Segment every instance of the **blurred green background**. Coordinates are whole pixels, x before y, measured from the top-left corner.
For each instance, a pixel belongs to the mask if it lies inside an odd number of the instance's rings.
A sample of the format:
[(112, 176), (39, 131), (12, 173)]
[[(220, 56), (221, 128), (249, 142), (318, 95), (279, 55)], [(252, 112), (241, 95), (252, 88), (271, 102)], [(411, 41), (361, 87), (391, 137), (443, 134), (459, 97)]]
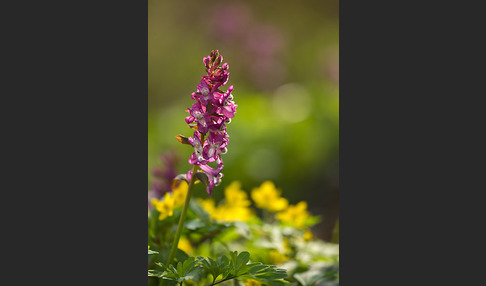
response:
[[(311, 214), (323, 216), (323, 221), (312, 230), (318, 236), (328, 241), (338, 215), (339, 159), (339, 41), (338, 0), (322, 1), (150, 1), (148, 7), (148, 180), (153, 181), (151, 171), (154, 166), (161, 165), (160, 155), (171, 150), (177, 154), (180, 160), (176, 170), (180, 173), (185, 173), (192, 167), (186, 162), (193, 150), (175, 139), (175, 135), (193, 136), (185, 121), (186, 111), (193, 103), (190, 97), (205, 70), (201, 59), (217, 48), (229, 65), (230, 79), (224, 90), (234, 84), (234, 101), (238, 106), (236, 116), (228, 126), (230, 141), (227, 154), (223, 155), (224, 165), (224, 177), (220, 186), (213, 191), (213, 197), (217, 200), (222, 199), (224, 187), (234, 180), (240, 180), (244, 190), (249, 191), (266, 180), (272, 180), (293, 205), (302, 200), (307, 200)], [(194, 196), (207, 197), (203, 187), (197, 187)]]

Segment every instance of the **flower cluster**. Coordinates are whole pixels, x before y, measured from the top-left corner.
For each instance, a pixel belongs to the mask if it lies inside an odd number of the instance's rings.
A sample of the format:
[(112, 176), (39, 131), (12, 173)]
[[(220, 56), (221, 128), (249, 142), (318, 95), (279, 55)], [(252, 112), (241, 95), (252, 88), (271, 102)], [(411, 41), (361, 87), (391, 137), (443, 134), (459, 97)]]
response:
[(225, 197), (224, 203), (216, 205), (215, 201), (210, 198), (208, 199), (198, 199), (199, 202), (205, 210), (209, 213), (210, 217), (219, 221), (226, 222), (231, 222), (240, 221), (244, 222), (249, 220), (254, 214), (253, 210), (250, 208), (251, 202), (248, 198), (247, 193), (241, 189), (241, 184), (239, 181), (234, 181), (224, 189)]
[[(229, 78), (228, 65), (227, 63), (222, 64), (223, 58), (217, 50), (213, 50), (209, 56), (203, 58), (203, 63), (205, 64), (207, 75), (202, 76), (201, 82), (197, 86), (197, 90), (191, 94), (191, 98), (197, 101), (186, 111), (191, 115), (185, 118), (186, 123), (195, 130), (193, 137), (187, 138), (187, 142), (195, 149), (188, 162), (193, 165), (198, 165), (200, 169), (208, 178), (207, 187), (208, 194), (211, 195), (213, 187), (220, 183), (222, 176), (223, 163), (221, 155), (227, 152), (226, 146), (229, 142), (226, 125), (230, 123), (236, 112), (237, 105), (234, 103), (232, 94), (233, 86), (229, 86), (226, 92), (220, 89), (227, 83)], [(190, 180), (193, 174), (191, 169), (187, 174), (187, 179)], [(210, 167), (208, 163), (216, 162), (217, 168)]]
[(160, 213), (159, 220), (162, 220), (171, 215), (172, 217), (174, 208), (177, 208), (183, 206), (187, 195), (188, 189), (188, 184), (183, 180), (177, 187), (173, 189), (172, 193), (166, 192), (162, 200), (155, 198), (152, 199), (151, 203), (156, 209)]
[(261, 186), (252, 190), (251, 197), (255, 202), (257, 207), (262, 208), (260, 209), (265, 209), (271, 212), (276, 212), (281, 211), (287, 208), (288, 204), (288, 200), (280, 196), (282, 192), (276, 188), (273, 182), (269, 181), (266, 181), (261, 184)]
[(307, 204), (304, 200), (295, 205), (289, 205), (287, 209), (281, 212), (277, 213), (276, 218), (282, 222), (293, 225), (297, 228), (304, 228), (309, 217), (311, 217), (310, 213), (307, 210)]
[[(304, 237), (306, 241), (312, 238), (312, 234), (308, 227), (316, 223), (318, 218), (313, 216), (307, 211), (307, 202), (303, 201), (291, 206), (286, 198), (281, 197), (281, 192), (272, 181), (265, 181), (259, 187), (251, 189), (251, 197), (256, 207), (274, 214), (275, 219), (284, 225), (288, 225), (304, 231)], [(208, 212), (211, 218), (221, 222), (248, 221), (254, 217), (255, 213), (251, 206), (252, 202), (248, 198), (247, 193), (241, 189), (241, 183), (238, 181), (234, 181), (226, 187), (224, 191), (225, 196), (224, 201), (217, 204), (212, 198), (204, 199), (198, 199), (199, 204)]]

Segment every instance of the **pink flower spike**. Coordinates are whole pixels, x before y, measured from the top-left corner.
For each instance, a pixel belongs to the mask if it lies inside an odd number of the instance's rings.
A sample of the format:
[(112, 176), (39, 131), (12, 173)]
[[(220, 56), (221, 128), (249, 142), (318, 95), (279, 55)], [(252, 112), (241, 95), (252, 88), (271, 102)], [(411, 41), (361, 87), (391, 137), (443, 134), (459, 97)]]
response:
[[(185, 121), (191, 128), (197, 125), (197, 129), (192, 137), (187, 138), (187, 142), (195, 149), (188, 160), (191, 165), (197, 165), (209, 180), (204, 180), (206, 184), (208, 194), (211, 195), (213, 188), (219, 184), (223, 175), (221, 172), (224, 167), (221, 155), (228, 152), (227, 146), (229, 142), (229, 137), (226, 126), (235, 115), (237, 105), (234, 103), (232, 94), (233, 88), (232, 84), (225, 92), (222, 88), (229, 81), (228, 63), (223, 63), (223, 56), (219, 54), (219, 50), (212, 50), (209, 56), (203, 57), (203, 64), (205, 65), (207, 74), (202, 76), (200, 81), (196, 88), (196, 92), (191, 93), (191, 99), (197, 101), (187, 110), (190, 116), (185, 117)], [(206, 164), (216, 162), (218, 168), (212, 168)], [(191, 170), (187, 174), (188, 181), (193, 174)]]

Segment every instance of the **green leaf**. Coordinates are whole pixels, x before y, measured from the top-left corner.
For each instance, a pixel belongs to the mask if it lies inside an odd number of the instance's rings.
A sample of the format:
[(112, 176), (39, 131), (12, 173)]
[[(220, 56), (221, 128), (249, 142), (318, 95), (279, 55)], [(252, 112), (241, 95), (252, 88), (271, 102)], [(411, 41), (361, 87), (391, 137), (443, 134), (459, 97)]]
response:
[(203, 182), (206, 187), (209, 185), (209, 180), (206, 174), (201, 172), (196, 172), (196, 177), (202, 182)]
[(199, 261), (194, 259), (194, 257), (190, 257), (184, 262), (183, 266), (184, 280), (189, 280), (198, 281), (200, 278), (202, 271), (202, 267), (196, 265)]
[(148, 276), (151, 277), (160, 277), (162, 274), (162, 272), (155, 270), (152, 269), (148, 270)]
[(288, 276), (285, 269), (280, 269), (273, 265), (266, 265), (259, 262), (255, 262), (257, 263), (248, 264), (249, 267), (248, 274), (251, 278), (264, 283), (271, 285), (277, 285), (277, 280), (285, 284), (287, 281), (281, 280)]
[(248, 262), (250, 258), (250, 256), (249, 252), (244, 251), (240, 253), (237, 257), (239, 265), (246, 265)]
[(155, 266), (156, 265), (162, 268), (164, 272), (167, 268), (164, 264), (159, 262), (155, 262)]
[(260, 271), (267, 268), (268, 266), (261, 263), (252, 263), (254, 264), (250, 264), (250, 270), (249, 268), (248, 273), (253, 275), (258, 273)]
[(222, 271), (223, 280), (229, 276), (231, 269), (231, 264), (229, 258), (225, 255), (219, 256), (216, 262), (218, 263), (218, 266)]
[(148, 255), (159, 254), (159, 252), (148, 249)]
[(179, 249), (176, 250), (175, 258), (176, 258), (178, 262), (183, 262), (189, 258), (189, 257), (183, 250)]
[(234, 275), (238, 276), (248, 272), (249, 266), (248, 268), (247, 264), (250, 258), (250, 254), (248, 252), (244, 251), (245, 252), (241, 252), (237, 257), (236, 270), (236, 274)]
[[(182, 264), (182, 268), (181, 275), (185, 275), (185, 274), (190, 272), (193, 269), (194, 265), (199, 261), (196, 261), (194, 257), (188, 257)], [(180, 262), (179, 264), (181, 264)]]
[(267, 285), (280, 285), (289, 284), (289, 282), (281, 279), (288, 277), (285, 269), (280, 269), (272, 265), (265, 265), (259, 262), (252, 263), (248, 263), (251, 255), (246, 251), (239, 253), (235, 251), (230, 253), (227, 255), (222, 255), (215, 261), (209, 258), (198, 257), (198, 261), (200, 261), (202, 268), (206, 270), (208, 274), (212, 274), (214, 280), (221, 275), (222, 276), (220, 280), (214, 282), (215, 285), (225, 281), (233, 279), (253, 279), (261, 282)]
[(199, 261), (200, 261), (202, 266), (207, 272), (213, 276), (213, 280), (217, 279), (217, 277), (223, 273), (226, 266), (224, 265), (220, 265), (215, 261), (209, 257), (206, 259), (202, 257), (198, 257)]
[(204, 227), (208, 225), (201, 220), (199, 219), (195, 219), (193, 220), (187, 221), (184, 226), (189, 230), (191, 230), (193, 231)]
[(332, 280), (336, 277), (337, 271), (331, 271), (327, 272), (323, 270), (311, 270), (301, 273), (295, 274), (294, 277), (302, 286), (311, 286), (315, 285), (318, 281), (323, 280)]
[(203, 268), (197, 264), (200, 262), (193, 257), (189, 257), (182, 262), (178, 262), (176, 266), (171, 265), (161, 274), (160, 278), (168, 280), (177, 281), (177, 283), (181, 283), (186, 280), (199, 281), (203, 273)]
[(195, 213), (197, 217), (205, 222), (209, 223), (210, 222), (210, 218), (208, 213), (205, 211), (203, 207), (194, 200), (191, 200), (190, 203), (190, 210)]

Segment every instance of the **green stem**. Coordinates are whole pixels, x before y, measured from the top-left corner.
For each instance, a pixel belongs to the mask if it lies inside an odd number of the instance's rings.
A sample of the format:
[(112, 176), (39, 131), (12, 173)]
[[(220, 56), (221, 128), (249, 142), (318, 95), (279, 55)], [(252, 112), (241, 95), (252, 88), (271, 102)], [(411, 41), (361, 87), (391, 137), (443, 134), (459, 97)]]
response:
[(188, 190), (185, 202), (182, 211), (179, 221), (177, 229), (173, 242), (167, 263), (166, 265), (169, 266), (173, 260), (175, 256), (182, 231), (187, 212), (192, 194), (193, 186), (195, 182), (196, 178), (196, 173), (199, 167), (198, 165), (194, 165), (192, 172), (192, 176), (188, 186)]
[(237, 277), (236, 275), (235, 277), (231, 277), (219, 280), (210, 284), (204, 285), (207, 286), (211, 286), (216, 285), (221, 283), (232, 279), (236, 279)]

